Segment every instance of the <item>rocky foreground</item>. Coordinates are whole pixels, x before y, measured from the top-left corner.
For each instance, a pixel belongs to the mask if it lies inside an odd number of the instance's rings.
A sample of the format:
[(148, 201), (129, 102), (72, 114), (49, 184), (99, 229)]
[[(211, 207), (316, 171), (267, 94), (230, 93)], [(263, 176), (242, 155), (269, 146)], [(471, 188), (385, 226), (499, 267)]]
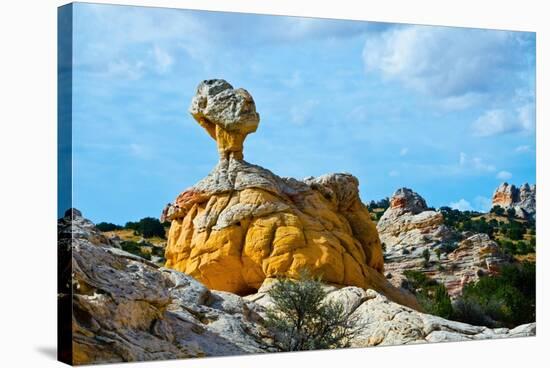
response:
[[(73, 364), (81, 364), (172, 359), (209, 356), (237, 355), (251, 353), (272, 352), (270, 332), (263, 325), (263, 317), (270, 304), (269, 296), (266, 291), (271, 283), (267, 282), (256, 293), (243, 297), (227, 292), (210, 290), (188, 275), (171, 269), (161, 268), (142, 258), (120, 250), (74, 209), (59, 221), (60, 283), (71, 286), (59, 298), (72, 298)], [(354, 340), (352, 346), (361, 347), (432, 342), (473, 340), (512, 337), (531, 336), (535, 334), (535, 323), (523, 325), (510, 330), (505, 328), (493, 329), (460, 323), (421, 313), (391, 301), (379, 292), (353, 287), (327, 286), (328, 298), (344, 303), (345, 307), (359, 317), (365, 328)]]

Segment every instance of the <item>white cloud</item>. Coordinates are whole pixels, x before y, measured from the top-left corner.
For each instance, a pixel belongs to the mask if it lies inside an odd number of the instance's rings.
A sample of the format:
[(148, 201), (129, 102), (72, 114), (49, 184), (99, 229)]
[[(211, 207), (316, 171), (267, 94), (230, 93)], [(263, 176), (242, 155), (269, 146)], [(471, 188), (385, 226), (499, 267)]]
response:
[(174, 62), (173, 57), (167, 52), (160, 47), (156, 45), (153, 49), (153, 55), (155, 60), (156, 68), (157, 72), (161, 74), (168, 72), (171, 68)]
[(353, 108), (350, 112), (346, 114), (347, 117), (351, 123), (363, 123), (368, 122), (369, 114), (367, 107), (363, 105), (357, 105), (357, 106)]
[(400, 156), (404, 156), (408, 154), (409, 150), (409, 148), (408, 147), (404, 147), (402, 148), (401, 148), (400, 152)]
[(479, 136), (489, 136), (498, 134), (503, 133), (509, 131), (510, 119), (506, 111), (502, 110), (488, 110), (481, 116), (474, 121), (473, 126), (474, 135)]
[(482, 93), (473, 92), (469, 92), (462, 95), (456, 96), (452, 96), (444, 97), (437, 101), (437, 106), (438, 106), (446, 110), (452, 110), (450, 111), (458, 110), (462, 110), (479, 103), (482, 101), (483, 97)]
[(135, 143), (131, 143), (128, 147), (128, 151), (130, 155), (134, 156), (136, 158), (147, 159), (151, 158), (152, 154), (150, 147), (146, 146), (142, 144)]
[(473, 208), (470, 203), (466, 200), (462, 198), (456, 202), (452, 202), (448, 205), (452, 208), (455, 209), (462, 211), (471, 211), (474, 209)]
[(493, 165), (485, 163), (482, 159), (478, 157), (474, 157), (472, 160), (473, 167), (477, 170), (491, 172), (496, 170), (496, 167)]
[(529, 103), (519, 107), (517, 110), (516, 109), (519, 122), (524, 131), (532, 131), (535, 126), (535, 107), (534, 103)]
[(473, 122), (472, 126), (473, 134), (479, 137), (485, 137), (514, 132), (532, 132), (534, 125), (534, 106), (531, 104), (527, 104), (518, 108), (513, 112), (502, 109), (493, 109), (485, 112)]
[(462, 29), (447, 27), (415, 26), (404, 26), (391, 29), (378, 35), (373, 35), (366, 40), (363, 51), (363, 60), (368, 72), (379, 71), (386, 77), (397, 80), (416, 90), (442, 98), (461, 97), (446, 102), (457, 107), (471, 103), (471, 98), (477, 93), (484, 93), (490, 89), (499, 89), (505, 76), (508, 81), (519, 77), (515, 70), (520, 65), (526, 62), (522, 52), (523, 38), (512, 32), (474, 29)]
[(504, 171), (499, 171), (496, 176), (497, 179), (504, 180), (508, 180), (512, 178), (512, 173), (511, 173), (507, 171), (503, 170)]
[(531, 146), (527, 145), (520, 145), (515, 148), (515, 152), (519, 153), (523, 153), (530, 152), (532, 151)]
[(144, 63), (140, 61), (135, 62), (131, 63), (125, 60), (117, 60), (108, 63), (106, 72), (104, 73), (106, 77), (110, 78), (119, 79), (126, 79), (135, 80), (141, 78), (144, 71)]
[(492, 205), (492, 199), (482, 196), (477, 196), (474, 201), (476, 209), (481, 212), (487, 212), (491, 209)]
[(294, 71), (291, 76), (282, 80), (282, 84), (290, 88), (295, 88), (301, 85), (303, 81), (302, 82), (301, 73), (298, 71)]
[(301, 125), (305, 123), (310, 120), (313, 114), (315, 108), (319, 103), (319, 101), (312, 99), (310, 99), (299, 105), (292, 106), (290, 110), (290, 119), (292, 123), (296, 124)]
[[(379, 28), (379, 24), (371, 23), (314, 18), (296, 17), (279, 17), (282, 19), (273, 21), (268, 20), (263, 23), (258, 25), (261, 30), (262, 37), (267, 41), (274, 40), (295, 41), (302, 41), (306, 39), (325, 37), (330, 37), (334, 38), (343, 37), (349, 37)], [(284, 28), (284, 32), (280, 31)]]
[(467, 160), (467, 156), (466, 153), (462, 152), (460, 152), (459, 159), (459, 163), (461, 166), (465, 165)]
[(396, 177), (400, 175), (399, 171), (396, 170), (392, 170), (387, 174), (391, 177)]
[(474, 200), (474, 205), (470, 202), (463, 198), (455, 202), (451, 202), (448, 207), (462, 211), (471, 211), (488, 212), (492, 206), (492, 199), (482, 196), (476, 196)]
[(459, 160), (459, 165), (461, 169), (468, 170), (472, 170), (484, 172), (493, 172), (497, 169), (494, 165), (486, 163), (482, 158), (478, 157), (474, 157), (470, 158), (466, 153), (460, 151)]

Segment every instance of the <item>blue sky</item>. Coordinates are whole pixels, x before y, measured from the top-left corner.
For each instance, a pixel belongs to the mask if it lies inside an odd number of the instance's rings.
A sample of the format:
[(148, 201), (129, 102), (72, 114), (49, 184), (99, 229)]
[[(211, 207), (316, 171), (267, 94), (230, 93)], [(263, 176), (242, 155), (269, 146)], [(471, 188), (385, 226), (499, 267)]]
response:
[(261, 119), (258, 131), (246, 138), (245, 160), (263, 166), (282, 176), (303, 177), (333, 172), (350, 172), (359, 178), (361, 196), (364, 202), (389, 196), (399, 187), (408, 186), (422, 195), (432, 207), (448, 205), (462, 209), (487, 210), (493, 190), (503, 181), (514, 183), (535, 182), (535, 33), (254, 15), (76, 3), (74, 10), (73, 127), (74, 205), (93, 221), (125, 222), (148, 216), (159, 216), (164, 204), (208, 174), (218, 161), (215, 143), (186, 111), (200, 80), (222, 77), (235, 87), (245, 87), (253, 96)]

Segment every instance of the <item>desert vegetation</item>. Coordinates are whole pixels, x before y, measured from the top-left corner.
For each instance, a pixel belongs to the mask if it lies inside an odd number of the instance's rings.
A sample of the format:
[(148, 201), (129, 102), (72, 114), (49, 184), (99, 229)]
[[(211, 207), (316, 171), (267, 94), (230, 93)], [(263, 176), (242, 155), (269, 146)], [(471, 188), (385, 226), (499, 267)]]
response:
[(466, 285), (461, 296), (452, 302), (444, 286), (419, 271), (409, 270), (405, 272), (406, 280), (405, 287), (414, 293), (426, 312), (446, 318), (476, 325), (483, 325), (489, 327), (511, 327), (535, 321), (536, 268), (534, 263), (525, 262), (523, 263), (503, 266), (499, 275), (493, 276), (483, 276), (476, 282)]
[(361, 330), (361, 325), (356, 317), (351, 315), (351, 311), (346, 311), (345, 306), (339, 302), (326, 300), (327, 294), (320, 280), (311, 277), (306, 273), (302, 273), (300, 280), (280, 279), (268, 292), (273, 302), (273, 306), (267, 310), (266, 325), (274, 334), (273, 347), (280, 351), (290, 351), (309, 350), (348, 347), (352, 338)]

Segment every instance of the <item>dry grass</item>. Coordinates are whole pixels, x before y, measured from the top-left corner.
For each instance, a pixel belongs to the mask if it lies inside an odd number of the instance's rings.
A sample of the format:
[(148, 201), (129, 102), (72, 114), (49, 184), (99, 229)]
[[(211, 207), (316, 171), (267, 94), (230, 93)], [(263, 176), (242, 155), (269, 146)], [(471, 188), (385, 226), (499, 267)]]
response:
[(532, 262), (532, 263), (536, 262), (536, 253), (527, 253), (529, 254), (519, 255), (515, 255), (514, 258), (516, 260), (519, 262)]
[[(507, 216), (500, 216), (493, 213), (486, 213), (488, 214), (483, 214), (479, 216), (473, 217), (472, 216), (472, 220), (479, 220), (483, 218), (488, 222), (494, 219), (499, 222), (503, 222), (507, 224), (509, 223), (509, 220)], [(525, 223), (527, 221), (522, 219), (516, 218), (514, 218), (514, 221), (521, 223)]]
[[(111, 237), (117, 235), (121, 240), (125, 241), (129, 241), (138, 242), (143, 237), (140, 235), (135, 235), (133, 230), (129, 229), (123, 229), (121, 230), (117, 230), (105, 232), (105, 236)], [(145, 239), (149, 242), (155, 245), (164, 247), (166, 243), (166, 239), (163, 239), (155, 236), (155, 237)]]

